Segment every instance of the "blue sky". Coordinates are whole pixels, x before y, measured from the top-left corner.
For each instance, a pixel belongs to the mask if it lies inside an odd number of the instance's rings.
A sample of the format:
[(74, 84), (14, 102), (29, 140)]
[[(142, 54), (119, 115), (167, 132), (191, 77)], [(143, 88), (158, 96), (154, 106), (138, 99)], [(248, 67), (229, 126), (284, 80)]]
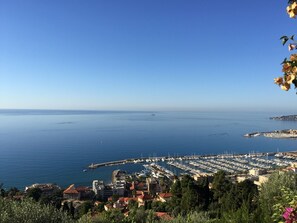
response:
[(279, 39), (283, 34), (292, 35), (296, 29), (297, 21), (288, 17), (285, 11), (287, 1), (258, 1), (254, 0), (243, 2), (232, 0), (225, 1), (187, 0), (90, 0), (86, 1), (70, 0), (25, 0), (0, 0), (0, 108), (80, 109), (151, 110), (226, 110), (230, 109), (245, 110), (297, 110), (295, 89), (284, 93), (273, 82), (273, 78), (281, 75), (281, 62), (289, 53), (286, 47), (282, 47)]

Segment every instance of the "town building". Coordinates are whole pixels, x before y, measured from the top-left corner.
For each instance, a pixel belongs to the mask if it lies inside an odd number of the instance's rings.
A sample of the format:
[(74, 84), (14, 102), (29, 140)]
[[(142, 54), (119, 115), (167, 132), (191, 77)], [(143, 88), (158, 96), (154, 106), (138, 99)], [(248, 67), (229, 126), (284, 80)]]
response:
[(157, 193), (161, 192), (161, 188), (159, 184), (159, 182), (156, 178), (152, 177), (148, 177), (150, 178), (146, 178), (146, 182), (148, 190), (149, 193), (153, 195), (155, 195)]
[(164, 203), (165, 202), (167, 202), (171, 199), (172, 195), (171, 193), (161, 193), (157, 195), (157, 200)]
[(250, 168), (249, 173), (250, 175), (255, 176), (263, 175), (263, 174), (267, 173), (267, 171), (263, 169), (255, 168), (251, 169)]
[(63, 191), (63, 198), (66, 199), (72, 199), (76, 200), (87, 199), (92, 199), (94, 197), (94, 193), (91, 187), (81, 186), (80, 186), (76, 188), (72, 183), (67, 189)]
[(63, 198), (66, 199), (71, 199), (78, 200), (80, 199), (80, 195), (78, 191), (75, 188), (74, 184), (71, 185), (66, 189), (63, 191)]
[(126, 192), (126, 182), (124, 181), (116, 181), (114, 182), (116, 183), (112, 184), (105, 185), (103, 181), (98, 180), (94, 180), (92, 184), (92, 189), (97, 197), (98, 198), (102, 200), (106, 200), (113, 195), (124, 196)]

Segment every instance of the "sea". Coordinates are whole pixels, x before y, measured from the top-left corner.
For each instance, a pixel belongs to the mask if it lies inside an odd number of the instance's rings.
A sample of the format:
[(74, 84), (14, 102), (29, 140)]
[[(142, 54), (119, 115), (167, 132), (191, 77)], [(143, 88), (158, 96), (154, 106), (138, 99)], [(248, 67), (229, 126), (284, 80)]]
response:
[(103, 180), (107, 183), (111, 181), (111, 172), (116, 169), (121, 169), (131, 173), (144, 169), (142, 164), (132, 164), (104, 167), (93, 170), (84, 171), (90, 164), (123, 159), (147, 157), (214, 154), (289, 151), (297, 150), (297, 141), (293, 139), (275, 139), (262, 137), (246, 138), (242, 136), (249, 132), (289, 129), (296, 129), (297, 122), (272, 120), (268, 117), (284, 114), (269, 112), (205, 112), (125, 111), (82, 111), (48, 110), (17, 110), (1, 109), (0, 114), (0, 182), (5, 189), (16, 187), (21, 190), (34, 183), (55, 183), (64, 188), (71, 184), (90, 186), (95, 179)]

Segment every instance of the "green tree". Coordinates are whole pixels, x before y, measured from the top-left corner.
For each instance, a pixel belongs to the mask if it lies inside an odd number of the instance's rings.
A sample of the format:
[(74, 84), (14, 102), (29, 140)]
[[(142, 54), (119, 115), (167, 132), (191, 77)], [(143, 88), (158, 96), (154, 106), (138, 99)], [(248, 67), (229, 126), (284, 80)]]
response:
[(207, 210), (211, 199), (211, 193), (209, 187), (209, 182), (208, 177), (203, 177), (198, 179), (197, 184), (198, 202), (199, 208), (204, 211)]
[(89, 201), (87, 201), (83, 203), (79, 206), (78, 210), (78, 214), (77, 218), (79, 218), (88, 213), (93, 207), (93, 203)]
[(214, 200), (218, 202), (219, 203), (221, 203), (221, 200), (226, 193), (231, 189), (232, 185), (231, 181), (226, 177), (226, 173), (223, 171), (218, 171), (218, 172), (214, 174), (214, 176), (212, 184), (212, 188), (213, 196)]
[(246, 204), (249, 211), (250, 212), (255, 209), (257, 205), (258, 193), (258, 187), (250, 180), (244, 180), (244, 181), (237, 184), (237, 191), (239, 199), (238, 198), (240, 207), (244, 202)]
[(190, 181), (191, 182), (192, 182), (193, 184), (194, 180), (191, 176), (187, 175), (183, 175), (180, 183), (181, 183), (182, 194), (184, 194), (184, 193), (187, 189)]
[(6, 193), (6, 196), (11, 198), (16, 195), (20, 194), (20, 191), (15, 187), (10, 188)]
[(61, 207), (61, 203), (63, 199), (63, 191), (61, 190), (55, 190), (52, 194), (48, 195), (42, 194), (41, 195), (39, 199), (39, 202), (42, 204), (48, 205), (52, 205), (58, 209), (62, 208)]
[(222, 217), (220, 220), (221, 223), (252, 223), (261, 222), (263, 221), (258, 221), (255, 215), (250, 213), (248, 205), (245, 203), (243, 203), (237, 210), (233, 211), (229, 211), (223, 212)]
[(222, 199), (222, 204), (221, 209), (225, 211), (235, 211), (240, 208), (244, 204), (245, 204), (249, 211), (250, 212), (251, 212), (256, 209), (257, 205), (258, 191), (257, 187), (253, 182), (249, 180), (246, 180), (239, 183), (233, 184), (230, 190), (230, 191), (225, 194)]
[(141, 208), (132, 209), (130, 210), (128, 218), (127, 217), (128, 222), (135, 222), (144, 223), (146, 220), (147, 213), (146, 212), (144, 208), (145, 207), (139, 207)]
[(80, 218), (78, 222), (81, 223), (110, 223), (112, 222), (112, 219), (110, 219), (108, 212), (104, 212), (100, 213), (96, 215), (90, 219), (90, 214), (85, 215)]
[(30, 199), (26, 199), (22, 201), (15, 201), (7, 199), (0, 198), (0, 222), (3, 223), (19, 222), (38, 223), (68, 223), (74, 222), (71, 217), (64, 212), (59, 211), (51, 206), (46, 206), (36, 202)]
[(157, 222), (157, 216), (156, 216), (154, 211), (153, 210), (149, 210), (147, 211), (146, 222), (148, 223), (152, 223)]
[(166, 203), (168, 202), (153, 201), (151, 207), (152, 205), (152, 210), (156, 211), (157, 212), (168, 212), (170, 209), (171, 208), (167, 206), (170, 206)]
[(134, 200), (130, 200), (128, 203), (128, 208), (129, 210), (134, 209), (136, 209), (138, 207), (138, 203)]
[(183, 190), (183, 193), (181, 203), (181, 207), (186, 213), (192, 211), (196, 209), (198, 205), (198, 194), (195, 188), (195, 185), (193, 181), (188, 181), (188, 184), (187, 188)]
[(170, 201), (170, 207), (171, 205), (173, 215), (176, 216), (180, 213), (181, 209), (180, 206), (182, 195), (182, 191), (181, 184), (180, 180), (177, 179), (172, 186), (170, 192), (172, 193), (172, 197)]
[(0, 197), (4, 197), (5, 195), (5, 190), (3, 188), (3, 183), (0, 183)]
[(42, 190), (39, 188), (32, 188), (27, 191), (27, 196), (34, 199), (36, 201), (38, 201), (40, 198), (42, 194)]
[(107, 212), (107, 217), (108, 215), (107, 219), (109, 219), (109, 222), (112, 223), (118, 223), (122, 222), (125, 217), (121, 211), (117, 209), (112, 209), (112, 210)]
[(285, 195), (283, 190), (281, 189), (285, 187), (289, 190), (290, 190), (296, 194), (297, 194), (297, 175), (291, 172), (276, 172), (272, 174), (271, 175), (268, 181), (261, 186), (259, 194), (259, 201), (260, 209), (259, 213), (261, 214), (261, 218), (263, 223), (269, 223), (273, 222), (272, 216), (274, 211), (274, 205), (278, 203), (281, 198)]
[(97, 212), (103, 212), (104, 211), (104, 207), (105, 203), (101, 202), (103, 203), (101, 203), (97, 206), (94, 207), (94, 210)]
[(185, 216), (179, 215), (175, 218), (169, 221), (165, 220), (161, 220), (160, 223), (220, 223), (222, 222), (215, 220), (217, 219), (211, 219), (208, 214), (207, 212), (190, 212)]

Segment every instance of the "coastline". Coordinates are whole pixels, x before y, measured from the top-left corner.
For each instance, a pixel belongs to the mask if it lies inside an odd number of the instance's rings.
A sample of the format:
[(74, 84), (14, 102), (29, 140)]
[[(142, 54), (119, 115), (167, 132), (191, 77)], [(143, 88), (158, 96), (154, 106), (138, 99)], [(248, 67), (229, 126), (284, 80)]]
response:
[(268, 132), (258, 132), (248, 133), (243, 136), (248, 138), (262, 136), (270, 138), (287, 139), (297, 138), (297, 130), (293, 129), (288, 129), (284, 130), (276, 130)]

